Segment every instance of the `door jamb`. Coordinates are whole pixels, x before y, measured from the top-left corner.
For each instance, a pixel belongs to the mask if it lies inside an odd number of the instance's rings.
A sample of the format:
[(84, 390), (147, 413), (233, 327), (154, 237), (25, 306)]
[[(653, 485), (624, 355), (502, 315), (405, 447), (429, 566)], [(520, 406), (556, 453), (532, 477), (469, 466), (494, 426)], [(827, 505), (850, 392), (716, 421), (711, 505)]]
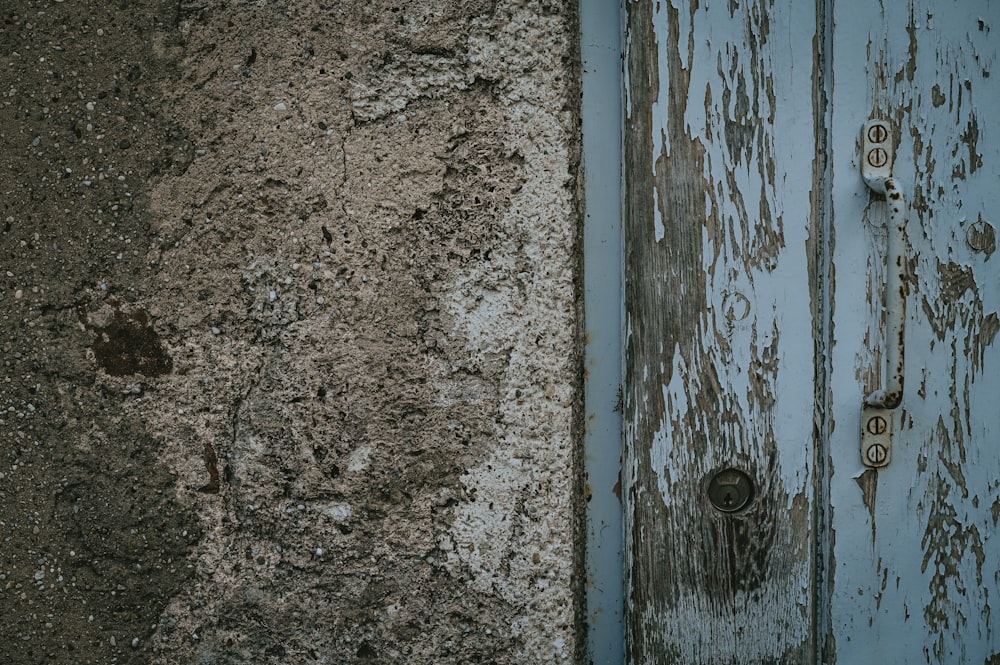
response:
[(622, 205), (622, 150), (623, 104), (622, 43), (623, 27), (619, 3), (606, 0), (580, 0), (581, 109), (584, 219), (583, 270), (585, 325), (584, 370), (585, 423), (584, 444), (587, 501), (585, 579), (588, 662), (594, 665), (621, 665), (624, 661), (623, 590), (623, 520), (620, 487), (622, 440), (621, 396), (622, 366), (623, 253), (621, 217)]

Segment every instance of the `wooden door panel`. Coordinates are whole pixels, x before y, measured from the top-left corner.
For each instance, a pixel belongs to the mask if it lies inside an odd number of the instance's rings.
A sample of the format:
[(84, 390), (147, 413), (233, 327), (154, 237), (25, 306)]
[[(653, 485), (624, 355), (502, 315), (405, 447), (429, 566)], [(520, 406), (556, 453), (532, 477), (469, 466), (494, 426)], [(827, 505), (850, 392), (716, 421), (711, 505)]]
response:
[[(626, 641), (631, 663), (1000, 663), (994, 604), (1000, 592), (1000, 361), (995, 340), (1000, 327), (1000, 272), (993, 224), (1000, 174), (998, 41), (1000, 6), (985, 0), (962, 2), (915, 0), (907, 5), (849, 0), (807, 6), (790, 0), (773, 4), (717, 2), (626, 2), (626, 367), (623, 493), (626, 515)], [(861, 404), (868, 392), (880, 387), (883, 360), (886, 205), (859, 177), (860, 129), (868, 118), (888, 119), (895, 129), (895, 174), (910, 202), (904, 398), (897, 412), (891, 465), (867, 470), (860, 457)], [(716, 471), (731, 467), (747, 471), (757, 495), (743, 512), (721, 513), (707, 499), (707, 483)]]
[[(633, 663), (804, 663), (814, 656), (815, 381), (814, 360), (823, 318), (819, 286), (819, 173), (815, 161), (819, 111), (814, 107), (816, 12), (809, 3), (708, 1), (702, 2), (627, 2), (626, 63), (626, 322), (625, 457), (622, 488), (628, 526), (625, 549), (628, 658)], [(715, 472), (728, 468), (744, 469), (754, 483), (755, 497), (743, 512), (726, 513), (711, 507), (706, 486)]]
[[(1000, 8), (995, 2), (915, 2), (908, 3), (834, 2), (832, 115), (834, 327), (832, 352), (831, 513), (830, 631), (826, 663), (987, 663), (1000, 661), (994, 605), (999, 597), (1000, 540), (995, 536), (1000, 509), (997, 497), (1000, 480), (1000, 357), (995, 343), (1000, 302), (1000, 267), (993, 253), (991, 220), (1000, 189), (1000, 137), (995, 111), (1000, 105), (998, 50)], [(910, 201), (907, 236), (911, 245), (906, 324), (904, 397), (889, 467), (866, 471), (859, 456), (860, 408), (865, 392), (876, 387), (884, 345), (881, 318), (885, 236), (885, 201), (867, 191), (858, 174), (860, 127), (870, 117), (888, 118), (897, 128), (895, 173)]]

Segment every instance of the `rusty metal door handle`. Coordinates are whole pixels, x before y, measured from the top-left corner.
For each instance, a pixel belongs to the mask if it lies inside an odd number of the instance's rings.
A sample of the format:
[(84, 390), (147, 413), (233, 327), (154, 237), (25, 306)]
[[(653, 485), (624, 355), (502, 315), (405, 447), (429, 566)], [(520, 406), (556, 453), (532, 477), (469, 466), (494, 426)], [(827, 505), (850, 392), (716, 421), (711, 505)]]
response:
[(905, 198), (897, 180), (892, 177), (893, 154), (891, 125), (885, 120), (871, 120), (865, 124), (863, 131), (862, 176), (868, 188), (885, 196), (888, 209), (886, 260), (887, 264), (884, 307), (886, 331), (883, 352), (885, 360), (880, 389), (871, 392), (864, 399), (862, 425), (862, 459), (866, 466), (878, 468), (886, 466), (890, 462), (894, 411), (902, 402), (904, 382), (904, 352), (907, 266), (905, 233), (907, 210)]

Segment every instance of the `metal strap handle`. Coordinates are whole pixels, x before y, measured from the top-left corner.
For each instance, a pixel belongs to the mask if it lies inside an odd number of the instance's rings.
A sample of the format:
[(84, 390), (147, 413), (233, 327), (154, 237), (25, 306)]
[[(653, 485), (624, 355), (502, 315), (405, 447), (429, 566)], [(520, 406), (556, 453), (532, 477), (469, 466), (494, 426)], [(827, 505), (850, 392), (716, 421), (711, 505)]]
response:
[(870, 393), (864, 400), (862, 436), (862, 459), (867, 466), (882, 467), (888, 465), (891, 454), (893, 410), (901, 404), (904, 384), (904, 365), (907, 262), (905, 232), (907, 212), (906, 202), (897, 180), (892, 177), (893, 154), (891, 125), (885, 120), (872, 120), (864, 125), (863, 143), (862, 176), (869, 189), (885, 196), (888, 208), (887, 241), (887, 267), (884, 304), (886, 323), (884, 352), (885, 362), (881, 388)]

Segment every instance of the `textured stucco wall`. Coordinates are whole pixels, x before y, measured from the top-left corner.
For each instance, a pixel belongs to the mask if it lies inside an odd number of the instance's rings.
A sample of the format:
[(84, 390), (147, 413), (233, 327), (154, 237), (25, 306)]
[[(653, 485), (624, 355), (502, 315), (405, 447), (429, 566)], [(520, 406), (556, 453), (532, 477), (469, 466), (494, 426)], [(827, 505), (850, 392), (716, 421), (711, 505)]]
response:
[[(55, 506), (47, 548), (70, 604), (38, 592), (50, 628), (9, 628), (9, 639), (42, 644), (57, 662), (260, 663), (568, 663), (578, 656), (578, 414), (575, 2), (540, 0), (480, 0), (235, 2), (185, 0), (116, 10), (140, 18), (112, 28), (115, 10), (69, 26), (25, 1), (19, 15), (25, 76), (46, 77), (32, 50), (77, 33), (76, 46), (95, 40), (94, 91), (84, 83), (60, 102), (81, 132), (71, 156), (38, 156), (32, 133), (59, 138), (63, 126), (52, 120), (51, 136), (29, 125), (41, 100), (19, 99), (5, 118), (7, 148), (65, 175), (49, 215), (80, 229), (73, 252), (94, 258), (43, 275), (52, 240), (40, 240), (37, 258), (18, 241), (41, 229), (15, 202), (4, 209), (6, 278), (0, 296), (5, 322), (29, 340), (28, 321), (40, 317), (56, 356), (37, 353), (36, 364), (59, 363), (30, 393), (9, 392), (5, 404), (29, 420), (40, 409), (76, 411), (63, 429), (36, 433), (43, 447), (71, 450), (75, 468), (97, 455), (126, 480), (97, 488), (89, 471), (73, 487), (38, 456), (39, 477), (83, 507), (156, 476), (158, 489), (127, 500), (154, 516), (138, 527), (128, 508), (81, 523), (78, 509)], [(106, 557), (95, 542), (60, 540), (64, 522), (84, 534), (102, 521), (110, 532), (141, 534), (140, 555), (78, 587), (74, 560)], [(116, 573), (140, 606), (149, 583), (143, 565), (162, 575), (153, 609), (127, 615), (114, 608)], [(1, 572), (30, 586), (37, 565), (10, 555)], [(4, 191), (45, 192), (46, 184), (17, 185), (28, 177), (13, 168), (4, 172)], [(7, 379), (28, 390), (32, 381), (7, 362)], [(169, 557), (158, 556), (154, 533), (175, 544)], [(30, 288), (47, 280), (65, 282), (32, 295)], [(7, 498), (26, 495), (6, 479)]]

